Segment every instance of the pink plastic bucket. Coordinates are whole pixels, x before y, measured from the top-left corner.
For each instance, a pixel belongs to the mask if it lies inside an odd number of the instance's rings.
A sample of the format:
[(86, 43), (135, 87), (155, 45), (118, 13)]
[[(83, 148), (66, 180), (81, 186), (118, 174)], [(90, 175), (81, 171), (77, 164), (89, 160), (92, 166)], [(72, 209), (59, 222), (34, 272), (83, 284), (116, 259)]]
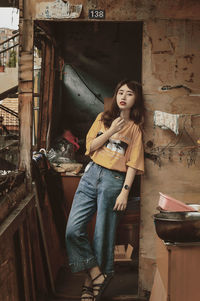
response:
[(173, 211), (198, 211), (196, 210), (190, 206), (186, 205), (186, 204), (171, 197), (160, 192), (159, 191), (160, 196), (158, 205), (162, 210)]

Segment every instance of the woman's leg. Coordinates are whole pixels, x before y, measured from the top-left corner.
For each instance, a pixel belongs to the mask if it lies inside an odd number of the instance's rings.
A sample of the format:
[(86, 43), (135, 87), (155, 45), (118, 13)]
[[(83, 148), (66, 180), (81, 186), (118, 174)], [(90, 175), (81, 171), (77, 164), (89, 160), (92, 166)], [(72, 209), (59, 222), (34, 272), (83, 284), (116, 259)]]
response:
[(88, 222), (90, 221), (92, 217), (95, 212), (95, 208), (93, 206), (92, 202), (88, 201), (83, 193), (78, 193), (78, 197), (74, 200), (75, 204), (74, 209), (72, 208), (68, 221), (66, 232), (66, 244), (69, 262), (70, 267), (73, 272), (77, 272), (85, 270), (90, 268), (96, 264), (96, 260), (88, 240), (87, 227)]
[(106, 274), (114, 274), (114, 255), (115, 239), (116, 229), (118, 218), (118, 213), (113, 210), (116, 199), (121, 191), (124, 182), (125, 174), (115, 171), (103, 169), (100, 180), (98, 190), (97, 207), (98, 205), (96, 223), (94, 236), (93, 245), (98, 264), (103, 272)]
[[(108, 282), (105, 277), (101, 272), (99, 266), (101, 266), (103, 272), (109, 274), (113, 272), (114, 246), (114, 242), (117, 214), (113, 210), (115, 201), (121, 189), (124, 179), (116, 173), (114, 173), (95, 164), (92, 164), (92, 167), (85, 173), (80, 182), (79, 186), (75, 195), (67, 226), (66, 237), (66, 242), (69, 258), (69, 262), (72, 272), (77, 272), (85, 269), (89, 270), (91, 279), (86, 278), (85, 286), (94, 278), (93, 285), (98, 289), (94, 291), (94, 295), (97, 295), (102, 283), (106, 284)], [(97, 219), (94, 238), (94, 253), (88, 241), (86, 228), (93, 215), (96, 210), (96, 198), (98, 194), (98, 208)]]
[(83, 270), (87, 270), (96, 265), (97, 265), (96, 259), (94, 255), (93, 251), (88, 240), (87, 225), (96, 211), (96, 190), (98, 174), (94, 164), (87, 170), (84, 174), (80, 182), (74, 198), (68, 221), (67, 225), (66, 234), (66, 244), (70, 267), (73, 272), (78, 272)]
[(116, 199), (121, 191), (125, 176), (123, 173), (115, 172), (101, 167), (102, 170), (99, 179), (97, 189), (97, 213), (93, 245), (95, 256), (97, 258), (98, 266), (90, 268), (90, 273), (91, 277), (93, 280), (93, 290), (95, 299), (93, 300), (99, 301), (101, 298), (101, 296), (109, 282), (114, 272), (114, 254), (115, 238), (116, 228), (118, 217), (118, 213), (113, 210)]
[(87, 232), (87, 223), (91, 220), (92, 216), (96, 210), (96, 199), (97, 187), (99, 176), (101, 172), (101, 168), (97, 165), (93, 164), (84, 174), (81, 180), (78, 188), (74, 198), (72, 207), (68, 221), (66, 233), (66, 244), (69, 258), (69, 262), (72, 272), (77, 272), (85, 269), (89, 271), (85, 279), (82, 292), (81, 300), (88, 301), (93, 300), (93, 294), (92, 287), (99, 281), (103, 282), (104, 278), (102, 274), (96, 281), (92, 282), (92, 279), (95, 279), (97, 275), (101, 273), (97, 263), (96, 259), (88, 241)]
[(82, 288), (81, 300), (84, 301), (93, 301), (94, 299), (93, 288), (92, 279), (89, 273), (87, 274), (86, 275), (85, 280), (83, 285)]
[[(101, 285), (105, 280), (105, 276), (102, 274), (100, 269), (99, 266), (94, 266), (96, 267), (93, 267), (88, 271), (83, 287), (82, 293), (81, 300), (88, 301), (94, 300), (93, 296), (94, 297), (97, 296), (102, 285)], [(100, 287), (99, 285), (100, 283)], [(91, 293), (92, 291), (92, 295)]]

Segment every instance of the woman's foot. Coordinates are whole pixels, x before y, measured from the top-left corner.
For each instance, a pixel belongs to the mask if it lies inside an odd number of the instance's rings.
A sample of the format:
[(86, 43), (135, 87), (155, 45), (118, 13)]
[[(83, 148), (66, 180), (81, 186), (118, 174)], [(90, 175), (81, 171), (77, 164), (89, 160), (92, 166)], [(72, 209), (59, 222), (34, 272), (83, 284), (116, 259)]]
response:
[(87, 275), (83, 286), (82, 289), (81, 301), (92, 301), (94, 300), (93, 291), (92, 279), (91, 278), (89, 275)]
[(90, 271), (90, 273), (92, 280), (93, 287), (94, 301), (96, 301), (100, 300), (101, 297), (110, 279), (110, 278), (107, 277), (107, 275), (103, 274), (100, 270), (98, 266), (93, 268)]

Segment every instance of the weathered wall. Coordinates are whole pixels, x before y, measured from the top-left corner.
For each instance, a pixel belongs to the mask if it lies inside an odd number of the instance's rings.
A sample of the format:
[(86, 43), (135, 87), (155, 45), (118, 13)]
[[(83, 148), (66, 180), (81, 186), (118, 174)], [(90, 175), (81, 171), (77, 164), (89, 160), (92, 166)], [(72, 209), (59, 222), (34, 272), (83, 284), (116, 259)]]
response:
[[(158, 192), (162, 191), (179, 199), (185, 201), (199, 202), (199, 185), (197, 181), (200, 175), (199, 166), (199, 154), (197, 154), (195, 163), (188, 168), (188, 163), (194, 154), (189, 153), (190, 148), (183, 148), (183, 156), (179, 155), (182, 147), (194, 145), (192, 140), (197, 141), (200, 123), (199, 116), (193, 114), (200, 114), (199, 96), (200, 60), (199, 45), (200, 23), (194, 20), (200, 20), (200, 0), (181, 1), (167, 0), (128, 0), (124, 1), (120, 0), (71, 0), (70, 4), (84, 4), (79, 20), (88, 20), (88, 9), (95, 8), (106, 10), (106, 21), (144, 21), (143, 60), (143, 69), (142, 73), (147, 112), (146, 117), (144, 138), (145, 142), (152, 140), (154, 149), (150, 147), (145, 148), (148, 153), (152, 152), (157, 155), (161, 163), (161, 167), (146, 158), (146, 172), (143, 178), (142, 187), (141, 233), (140, 248), (140, 290), (151, 290), (153, 278), (153, 270), (155, 259), (155, 246), (154, 241), (155, 235), (152, 215), (155, 211), (159, 197)], [(176, 138), (172, 132), (153, 127), (153, 116), (155, 109), (170, 113), (187, 114), (181, 117), (180, 130), (181, 134)], [(30, 19), (38, 17), (38, 3), (46, 2), (53, 2), (46, 0), (26, 0), (24, 18)], [(173, 86), (185, 86), (182, 88), (178, 88), (165, 91), (160, 88), (167, 85)], [(170, 140), (176, 148), (162, 150), (162, 146), (169, 146)], [(24, 31), (23, 38), (28, 37)], [(25, 47), (28, 52), (31, 47)]]
[[(126, 21), (133, 20), (137, 21), (142, 20), (155, 18), (166, 19), (190, 19), (197, 20), (199, 19), (200, 3), (198, 0), (190, 0), (186, 1), (180, 0), (173, 1), (175, 0), (127, 0), (123, 1), (119, 0), (71, 0), (68, 2), (72, 5), (82, 4), (83, 6), (81, 14), (81, 19), (88, 19), (88, 9), (105, 9), (106, 13), (106, 20), (116, 20), (114, 21), (122, 20)], [(31, 4), (33, 9), (31, 13), (35, 19), (38, 14), (40, 5), (44, 3), (55, 2), (52, 0), (26, 0)], [(38, 2), (39, 6), (36, 6)]]
[[(200, 42), (198, 38), (200, 34), (200, 22), (179, 20), (170, 21), (168, 20), (158, 20), (145, 23), (144, 28), (143, 51), (143, 81), (145, 98), (146, 118), (144, 134), (145, 146), (146, 152), (151, 153), (158, 156), (157, 164), (146, 158), (146, 172), (143, 178), (142, 187), (142, 194), (140, 256), (140, 282), (142, 288), (150, 290), (152, 285), (155, 255), (155, 233), (152, 215), (156, 212), (156, 208), (158, 204), (159, 192), (165, 193), (185, 202), (192, 203), (200, 203), (199, 189), (200, 165), (200, 157), (198, 152), (191, 153), (191, 150), (197, 150), (197, 148), (193, 148), (199, 137), (200, 117), (200, 83)], [(158, 110), (173, 114), (182, 114), (179, 119), (179, 135), (177, 136), (170, 130), (164, 130), (154, 126), (154, 110)], [(162, 90), (162, 86), (184, 86), (181, 88), (175, 88), (168, 90)], [(149, 147), (145, 144), (152, 140), (153, 146)]]
[(0, 73), (0, 93), (3, 93), (4, 91), (14, 87), (18, 85), (18, 67), (14, 68), (5, 68), (5, 72)]

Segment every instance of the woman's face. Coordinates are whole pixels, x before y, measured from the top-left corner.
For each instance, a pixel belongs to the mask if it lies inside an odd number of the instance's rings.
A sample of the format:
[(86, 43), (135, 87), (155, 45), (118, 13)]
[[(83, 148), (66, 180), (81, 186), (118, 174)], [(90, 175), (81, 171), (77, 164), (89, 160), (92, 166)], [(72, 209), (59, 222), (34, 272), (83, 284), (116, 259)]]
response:
[(130, 110), (134, 104), (135, 102), (135, 94), (126, 84), (122, 86), (121, 86), (118, 91), (116, 97), (117, 104), (120, 110)]

